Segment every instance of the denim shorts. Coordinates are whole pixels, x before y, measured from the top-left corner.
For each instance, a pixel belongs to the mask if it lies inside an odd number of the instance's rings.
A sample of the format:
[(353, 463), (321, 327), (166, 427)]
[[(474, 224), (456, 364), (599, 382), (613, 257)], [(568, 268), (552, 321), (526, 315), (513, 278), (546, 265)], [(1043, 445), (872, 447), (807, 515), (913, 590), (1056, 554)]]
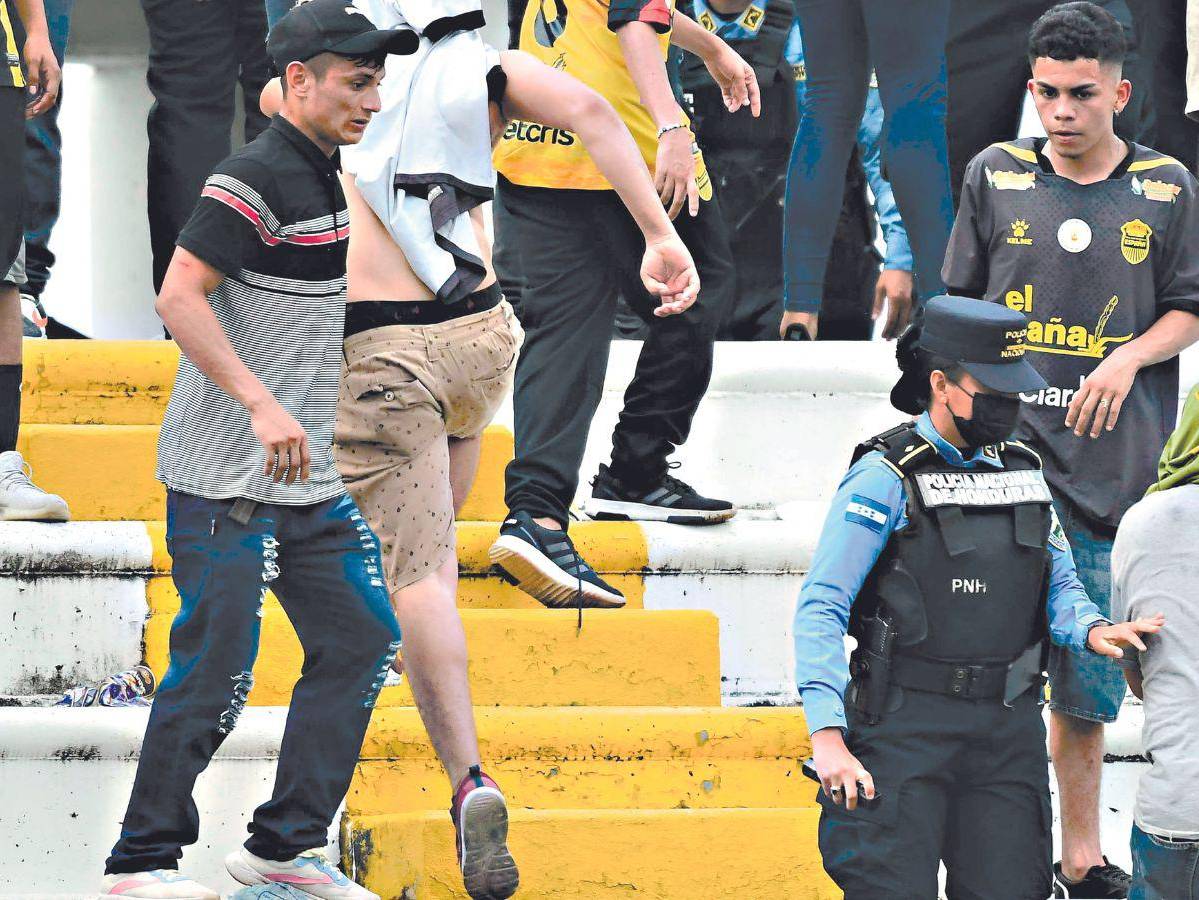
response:
[(1130, 900), (1199, 900), (1199, 841), (1172, 841), (1144, 832), (1134, 824), (1130, 841), (1133, 862), (1132, 885), (1128, 896)]
[[(1055, 644), (1051, 651), (1049, 666), (1051, 709), (1082, 719), (1103, 723), (1115, 722), (1125, 694), (1126, 684), (1122, 670), (1112, 659), (1089, 652), (1079, 655)], [(1105, 617), (1111, 617), (1111, 553), (1114, 537), (1097, 530), (1071, 505), (1058, 496), (1055, 505), (1073, 553), (1079, 579), (1087, 594)]]

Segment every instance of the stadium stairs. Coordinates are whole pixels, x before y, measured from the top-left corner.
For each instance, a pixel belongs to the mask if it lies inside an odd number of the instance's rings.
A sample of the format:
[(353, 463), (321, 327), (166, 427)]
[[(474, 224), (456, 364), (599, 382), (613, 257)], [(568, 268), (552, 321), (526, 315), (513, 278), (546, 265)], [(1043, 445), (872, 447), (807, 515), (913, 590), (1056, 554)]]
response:
[[(504, 513), (501, 476), (512, 451), (510, 404), (486, 432), (479, 477), (457, 525), (462, 578), (459, 599), (471, 654), (470, 676), (485, 766), (502, 785), (512, 810), (510, 842), (522, 870), (522, 898), (830, 898), (840, 896), (821, 869), (815, 838), (815, 789), (797, 770), (810, 749), (802, 712), (795, 704), (790, 618), (826, 509), (855, 441), (894, 422), (886, 396), (895, 375), (891, 345), (720, 345), (715, 376), (688, 443), (678, 454), (682, 476), (708, 494), (735, 499), (745, 510), (731, 524), (699, 529), (661, 524), (580, 522), (571, 527), (581, 554), (630, 598), (625, 610), (587, 611), (580, 630), (573, 611), (546, 610), (490, 572), (486, 553)], [(164, 543), (164, 492), (154, 477), (155, 441), (178, 356), (171, 342), (27, 342), (21, 449), (41, 486), (68, 499), (75, 520), (66, 524), (0, 523), (0, 783), (5, 785), (0, 827), (13, 846), (0, 896), (94, 891), (104, 858), (120, 827), (147, 710), (46, 708), (60, 691), (145, 661), (161, 677), (167, 664), (169, 626), (178, 606)], [(464, 898), (455, 862), (446, 783), (405, 685), (384, 689), (331, 845), (353, 876), (386, 899)], [(233, 890), (220, 859), (243, 839), (248, 812), (268, 797), (290, 690), (299, 672), (300, 647), (282, 609), (268, 596), (254, 686), (246, 712), (197, 787), (203, 837), (181, 861), (186, 870), (224, 891)], [(639, 344), (617, 343), (583, 467), (582, 491), (609, 449), (608, 439)]]

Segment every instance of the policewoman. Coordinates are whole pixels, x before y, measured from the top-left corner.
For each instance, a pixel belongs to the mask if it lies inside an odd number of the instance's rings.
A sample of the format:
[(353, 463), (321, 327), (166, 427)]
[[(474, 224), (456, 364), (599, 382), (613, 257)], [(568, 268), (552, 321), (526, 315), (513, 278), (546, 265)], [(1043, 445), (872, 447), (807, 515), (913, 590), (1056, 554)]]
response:
[[(938, 862), (946, 863), (948, 899), (1044, 900), (1051, 891), (1051, 818), (1042, 698), (1048, 639), (1077, 652), (1120, 657), (1122, 645), (1143, 646), (1138, 634), (1160, 629), (1161, 617), (1115, 625), (1104, 619), (1082, 589), (1034, 449), (1009, 439), (1020, 405), (1019, 393), (1042, 389), (1044, 382), (1024, 357), (1026, 321), (1021, 313), (984, 301), (942, 295), (929, 301), (922, 323), (905, 332), (896, 350), (903, 375), (891, 393), (892, 405), (918, 417), (862, 443), (833, 501), (794, 619), (797, 674), (821, 785), (819, 841), (825, 869), (850, 900), (938, 897)], [(858, 642), (847, 667), (843, 640), (847, 632)]]

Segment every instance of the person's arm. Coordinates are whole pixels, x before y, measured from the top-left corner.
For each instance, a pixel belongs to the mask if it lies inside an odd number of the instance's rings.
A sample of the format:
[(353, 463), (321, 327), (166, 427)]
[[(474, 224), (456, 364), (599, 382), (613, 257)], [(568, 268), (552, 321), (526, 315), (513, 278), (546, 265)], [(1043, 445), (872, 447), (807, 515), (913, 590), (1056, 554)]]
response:
[(1199, 315), (1174, 309), (1165, 313), (1141, 336), (1113, 350), (1086, 378), (1070, 403), (1064, 424), (1080, 437), (1089, 432), (1091, 438), (1097, 438), (1105, 428), (1109, 431), (1115, 429), (1120, 410), (1140, 370), (1172, 358), (1199, 339)]
[(806, 721), (812, 737), (814, 762), (828, 797), (833, 787), (848, 786), (843, 795), (847, 803), (856, 804), (856, 782), (865, 770), (843, 742), (846, 723), (843, 698), (849, 675), (843, 646), (853, 602), (901, 519), (904, 505), (903, 488), (895, 474), (877, 463), (877, 454), (861, 459), (845, 477), (833, 498), (811, 566), (800, 593), (793, 625), (797, 687), (802, 697)]
[(882, 334), (884, 339), (895, 339), (908, 323), (915, 300), (913, 275), (914, 259), (890, 183), (882, 174), (880, 142), (883, 113), (876, 87), (868, 91), (866, 107), (858, 132), (858, 142), (864, 172), (872, 194), (876, 213), (886, 246), (883, 267), (876, 284), (872, 317), (876, 321), (886, 303), (889, 312)]
[(1139, 700), (1144, 700), (1143, 679), (1142, 671), (1138, 665), (1129, 664), (1131, 665), (1121, 666), (1126, 682), (1133, 695)]
[(61, 79), (61, 70), (51, 47), (43, 0), (15, 0), (17, 9), (26, 33), (26, 38), (23, 53), (27, 74), (29, 100), (35, 100), (26, 106), (25, 118), (33, 118), (52, 108), (57, 100)]
[(1048, 543), (1052, 564), (1048, 600), (1048, 612), (1051, 640), (1077, 653), (1092, 652), (1118, 660), (1125, 656), (1125, 648), (1146, 649), (1139, 635), (1157, 633), (1165, 622), (1161, 614), (1114, 624), (1103, 615), (1087, 595), (1078, 578), (1073, 555), (1055, 512)]
[[(697, 215), (700, 202), (696, 180), (693, 147), (694, 138), (686, 116), (678, 104), (669, 83), (655, 25), (642, 20), (624, 22), (615, 29), (627, 68), (638, 90), (641, 101), (658, 129), (681, 125), (663, 133), (659, 139), (654, 172), (654, 183), (663, 206), (667, 208), (669, 217), (673, 219), (686, 204), (690, 215)], [(658, 4), (646, 4), (647, 9)]]
[(656, 194), (640, 150), (612, 106), (603, 97), (568, 74), (549, 67), (523, 51), (503, 51), (500, 60), (508, 80), (502, 104), (505, 115), (571, 131), (577, 135), (602, 174), (610, 182), (646, 239), (647, 249), (640, 272), (646, 289), (662, 299), (654, 314), (662, 316), (680, 313), (693, 303), (701, 286), (690, 254), (678, 236)]
[(191, 362), (216, 385), (244, 406), (250, 414), (253, 429), (266, 451), (263, 474), (290, 484), (298, 479), (306, 482), (311, 461), (306, 434), (302, 427), (282, 406), (238, 356), (211, 308), (208, 298), (226, 276), (182, 246), (176, 249), (169, 266), (155, 308), (171, 335)]
[(273, 183), (261, 165), (238, 157), (225, 161), (205, 184), (196, 207), (181, 232), (155, 308), (185, 355), (215, 384), (248, 410), (253, 430), (266, 451), (262, 472), (277, 481), (307, 480), (310, 461), (307, 437), (301, 427), (237, 355), (210, 304), (209, 297), (227, 275), (236, 274), (265, 240), (264, 230), (252, 206), (276, 201), (263, 186)]
[(981, 154), (971, 161), (965, 173), (958, 210), (947, 246), (942, 272), (942, 279), (949, 294), (980, 299), (985, 295), (989, 276), (990, 215), (987, 206), (989, 202), (985, 177), (985, 166)]
[(1087, 594), (1077, 574), (1076, 564), (1069, 544), (1056, 512), (1051, 510), (1052, 520), (1048, 545), (1051, 558), (1047, 604), (1047, 610), (1051, 641), (1078, 654), (1086, 652), (1089, 631), (1093, 626), (1111, 624)]
[(753, 116), (760, 116), (760, 90), (753, 68), (720, 37), (704, 28), (684, 14), (675, 12), (671, 37), (672, 44), (696, 55), (703, 61), (710, 75), (720, 88), (725, 105), (730, 113), (748, 105)]
[(1113, 350), (1089, 375), (1071, 401), (1064, 423), (1080, 437), (1088, 432), (1092, 438), (1097, 438), (1105, 426), (1110, 432), (1116, 425), (1119, 411), (1140, 369), (1168, 360), (1199, 339), (1199, 254), (1194, 253), (1199, 240), (1199, 183), (1181, 167), (1166, 166), (1161, 177), (1170, 179), (1180, 188), (1171, 209), (1170, 221), (1163, 233), (1152, 237), (1148, 262), (1153, 268), (1156, 308), (1160, 316), (1153, 325), (1137, 338)]
[(283, 98), (280, 78), (276, 77), (269, 80), (264, 87), (259, 99), (259, 107), (264, 116), (272, 118), (281, 111)]

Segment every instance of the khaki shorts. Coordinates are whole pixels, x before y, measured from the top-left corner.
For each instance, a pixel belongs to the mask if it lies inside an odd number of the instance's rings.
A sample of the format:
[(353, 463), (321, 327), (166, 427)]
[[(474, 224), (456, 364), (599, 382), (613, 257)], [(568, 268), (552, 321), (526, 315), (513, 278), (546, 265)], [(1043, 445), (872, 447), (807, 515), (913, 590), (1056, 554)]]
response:
[(389, 590), (394, 592), (431, 574), (455, 553), (454, 509), (449, 474), (449, 438), (476, 438), (490, 422), (511, 386), (514, 363), (523, 332), (506, 300), (494, 308), (433, 325), (399, 325), (374, 328), (348, 337), (345, 342), (346, 367), (341, 382), (334, 447), (338, 468), (348, 490), (380, 540)]

